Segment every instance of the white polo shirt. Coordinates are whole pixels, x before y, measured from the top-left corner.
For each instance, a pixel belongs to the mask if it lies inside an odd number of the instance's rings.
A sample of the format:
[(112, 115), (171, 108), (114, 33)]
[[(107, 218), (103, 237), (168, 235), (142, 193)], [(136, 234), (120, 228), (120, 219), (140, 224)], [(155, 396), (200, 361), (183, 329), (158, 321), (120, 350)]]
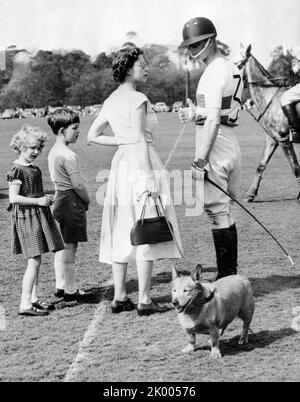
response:
[(221, 124), (232, 127), (237, 126), (243, 87), (243, 81), (239, 70), (233, 62), (223, 57), (217, 57), (208, 65), (199, 81), (196, 94), (197, 101), (196, 118), (196, 125), (203, 125), (207, 115), (207, 108), (221, 108)]

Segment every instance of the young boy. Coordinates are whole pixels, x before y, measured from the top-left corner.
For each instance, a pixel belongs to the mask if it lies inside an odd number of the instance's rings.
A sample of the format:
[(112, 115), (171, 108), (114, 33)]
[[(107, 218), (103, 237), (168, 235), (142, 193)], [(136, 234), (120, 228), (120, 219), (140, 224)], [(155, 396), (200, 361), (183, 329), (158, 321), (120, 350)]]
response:
[(86, 213), (90, 200), (88, 193), (82, 181), (80, 173), (80, 168), (79, 159), (76, 153), (69, 148), (69, 144), (76, 143), (80, 132), (79, 127), (80, 120), (77, 114), (66, 108), (59, 108), (48, 117), (47, 121), (56, 137), (56, 141), (49, 153), (48, 158), (48, 163), (50, 176), (55, 188), (55, 198), (53, 210), (53, 216), (59, 223), (61, 232), (65, 245), (65, 249), (56, 253), (54, 263), (55, 268), (56, 284), (55, 296), (64, 298), (64, 302), (85, 300), (88, 295), (83, 291), (77, 289), (75, 274), (75, 258), (78, 242), (87, 242), (86, 219)]

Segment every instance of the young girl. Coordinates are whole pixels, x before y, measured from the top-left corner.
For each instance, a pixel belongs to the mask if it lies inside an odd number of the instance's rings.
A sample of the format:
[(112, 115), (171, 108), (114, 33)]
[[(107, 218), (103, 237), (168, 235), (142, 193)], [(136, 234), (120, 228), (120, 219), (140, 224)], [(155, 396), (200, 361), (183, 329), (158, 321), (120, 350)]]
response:
[(12, 229), (12, 254), (23, 254), (28, 260), (27, 267), (23, 277), (23, 281), (21, 301), (19, 315), (34, 316), (41, 316), (49, 314), (49, 310), (53, 309), (53, 304), (49, 304), (38, 299), (37, 292), (37, 283), (39, 270), (41, 263), (41, 254), (51, 251), (55, 252), (64, 248), (64, 244), (49, 207), (52, 202), (52, 196), (44, 194), (42, 182), (42, 175), (40, 169), (36, 166), (33, 163), (42, 150), (44, 143), (47, 139), (47, 135), (40, 128), (29, 126), (24, 126), (19, 132), (14, 135), (10, 144), (11, 148), (19, 155), (18, 159), (13, 162), (13, 167), (7, 174), (7, 179), (9, 183), (9, 197), (10, 205), (8, 209), (11, 213)]

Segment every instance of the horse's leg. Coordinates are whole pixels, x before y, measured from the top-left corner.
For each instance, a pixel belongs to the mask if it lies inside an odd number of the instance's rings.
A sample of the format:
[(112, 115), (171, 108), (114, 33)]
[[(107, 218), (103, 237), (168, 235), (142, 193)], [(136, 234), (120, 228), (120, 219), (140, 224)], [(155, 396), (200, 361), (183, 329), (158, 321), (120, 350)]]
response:
[(247, 192), (247, 196), (246, 201), (248, 202), (252, 202), (256, 196), (258, 192), (259, 187), (262, 177), (264, 171), (271, 158), (278, 146), (278, 142), (276, 142), (273, 138), (268, 135), (266, 135), (266, 140), (265, 145), (260, 161), (256, 170), (256, 174), (254, 178), (252, 183)]
[[(296, 181), (300, 189), (300, 168), (298, 160), (295, 152), (294, 147), (292, 142), (282, 142), (280, 144), (288, 160), (292, 170), (296, 178)], [(296, 199), (300, 202), (300, 191)]]

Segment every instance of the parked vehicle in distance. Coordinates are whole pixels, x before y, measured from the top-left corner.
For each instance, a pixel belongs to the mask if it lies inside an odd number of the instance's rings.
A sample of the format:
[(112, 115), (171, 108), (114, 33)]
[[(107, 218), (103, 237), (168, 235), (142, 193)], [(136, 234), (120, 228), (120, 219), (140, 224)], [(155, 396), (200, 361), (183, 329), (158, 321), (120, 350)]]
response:
[(16, 111), (13, 109), (5, 109), (1, 116), (2, 119), (11, 119), (15, 117), (15, 115)]
[(33, 116), (32, 109), (30, 108), (26, 108), (22, 111), (21, 116), (22, 118), (26, 118), (31, 117)]
[(96, 105), (92, 105), (90, 108), (90, 113), (93, 114), (98, 114), (100, 111), (102, 107), (102, 104), (94, 104)]
[(156, 103), (155, 103), (154, 107), (154, 111), (157, 112), (168, 112), (170, 111), (170, 107), (165, 104), (167, 103), (163, 102), (158, 102)]
[(178, 112), (181, 107), (183, 107), (183, 102), (181, 101), (178, 101), (174, 102), (174, 103), (172, 107), (172, 112)]
[(46, 115), (49, 115), (55, 112), (55, 110), (56, 110), (62, 106), (53, 106), (55, 107), (51, 106), (47, 106), (46, 109)]
[(35, 111), (35, 116), (38, 117), (45, 117), (46, 113), (46, 112), (45, 108), (36, 108)]

